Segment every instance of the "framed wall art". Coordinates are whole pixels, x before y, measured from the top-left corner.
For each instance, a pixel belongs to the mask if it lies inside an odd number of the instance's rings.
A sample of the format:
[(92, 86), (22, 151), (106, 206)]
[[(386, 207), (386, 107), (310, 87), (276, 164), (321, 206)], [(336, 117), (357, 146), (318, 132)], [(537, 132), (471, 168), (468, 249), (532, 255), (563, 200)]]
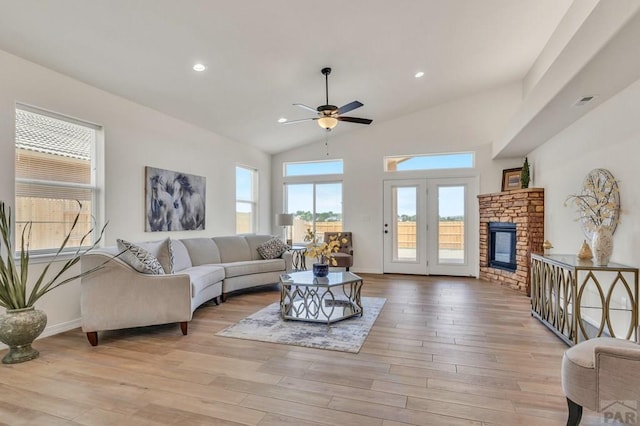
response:
[(150, 232), (166, 231), (199, 230), (205, 229), (206, 208), (206, 177), (146, 166), (145, 171), (145, 181), (146, 221), (145, 231)]
[(501, 192), (517, 189), (521, 189), (521, 182), (520, 178), (521, 176), (522, 166), (517, 168), (505, 169), (502, 173), (502, 185)]

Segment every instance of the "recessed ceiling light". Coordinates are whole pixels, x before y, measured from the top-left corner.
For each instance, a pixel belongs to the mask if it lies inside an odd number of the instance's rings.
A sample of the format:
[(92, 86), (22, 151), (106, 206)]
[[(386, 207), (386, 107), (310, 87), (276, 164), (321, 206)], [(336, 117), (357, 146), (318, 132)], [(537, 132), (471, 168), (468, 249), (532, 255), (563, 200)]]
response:
[(287, 122), (287, 118), (282, 117), (278, 119), (278, 123), (283, 123)]
[(200, 72), (204, 71), (206, 68), (207, 67), (200, 63), (198, 63), (193, 66), (193, 70)]
[(419, 78), (423, 77), (425, 73), (421, 71), (417, 72), (414, 75), (415, 78)]

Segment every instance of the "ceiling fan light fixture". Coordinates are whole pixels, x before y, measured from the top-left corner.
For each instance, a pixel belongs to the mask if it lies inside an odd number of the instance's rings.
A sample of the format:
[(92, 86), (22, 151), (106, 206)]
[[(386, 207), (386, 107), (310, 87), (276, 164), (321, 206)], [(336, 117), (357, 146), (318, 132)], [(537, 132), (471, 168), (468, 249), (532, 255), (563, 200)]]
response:
[(322, 117), (317, 120), (319, 126), (324, 129), (328, 130), (332, 129), (337, 126), (338, 121), (336, 118), (329, 116), (324, 116), (326, 117)]

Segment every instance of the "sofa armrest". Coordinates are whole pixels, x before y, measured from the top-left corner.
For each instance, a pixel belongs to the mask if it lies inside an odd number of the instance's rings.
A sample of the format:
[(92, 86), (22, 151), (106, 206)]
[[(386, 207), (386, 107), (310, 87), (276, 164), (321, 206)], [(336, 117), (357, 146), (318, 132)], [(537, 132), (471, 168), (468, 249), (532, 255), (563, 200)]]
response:
[[(116, 258), (108, 262), (100, 269), (81, 278), (81, 300), (82, 328), (84, 332), (118, 329), (168, 323), (189, 321), (192, 317), (190, 277), (186, 274), (150, 275), (138, 272), (121, 260)], [(104, 263), (110, 256), (93, 252), (82, 257), (81, 267), (84, 272)]]
[(640, 388), (637, 383), (640, 382), (640, 348), (628, 347), (618, 347), (596, 346), (594, 351), (597, 386), (597, 401), (599, 405), (599, 409), (604, 409), (606, 406), (615, 401), (627, 401), (631, 400), (636, 401), (640, 400)]

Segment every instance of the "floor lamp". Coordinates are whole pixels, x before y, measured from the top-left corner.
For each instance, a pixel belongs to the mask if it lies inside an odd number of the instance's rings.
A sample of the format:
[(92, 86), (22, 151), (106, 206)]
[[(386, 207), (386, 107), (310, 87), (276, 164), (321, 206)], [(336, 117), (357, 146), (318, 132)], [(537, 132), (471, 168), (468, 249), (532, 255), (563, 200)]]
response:
[(288, 214), (283, 213), (279, 214), (276, 214), (276, 225), (284, 228), (283, 235), (284, 233), (284, 240), (283, 240), (286, 244), (291, 245), (291, 239), (288, 238), (288, 227), (293, 225), (293, 214)]

